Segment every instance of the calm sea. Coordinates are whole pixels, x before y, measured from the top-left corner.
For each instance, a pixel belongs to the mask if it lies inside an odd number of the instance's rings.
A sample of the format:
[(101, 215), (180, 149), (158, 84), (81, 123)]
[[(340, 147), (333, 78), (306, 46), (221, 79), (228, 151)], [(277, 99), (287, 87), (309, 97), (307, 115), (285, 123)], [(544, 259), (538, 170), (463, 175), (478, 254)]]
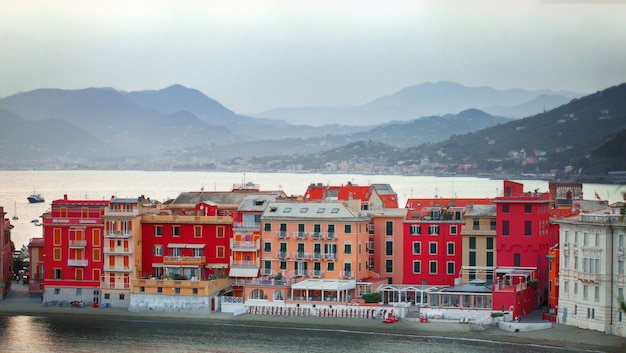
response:
[[(142, 195), (161, 202), (177, 196), (182, 192), (195, 191), (222, 191), (231, 190), (234, 184), (240, 184), (250, 182), (260, 185), (262, 190), (283, 190), (289, 195), (303, 195), (311, 183), (338, 185), (349, 183), (364, 185), (379, 183), (390, 184), (399, 197), (399, 204), (402, 208), (409, 197), (494, 197), (502, 194), (503, 181), (479, 178), (383, 175), (284, 173), (240, 173), (206, 172), (140, 171), (73, 171), (0, 171), (0, 206), (4, 206), (9, 217), (17, 216), (19, 220), (13, 220), (12, 238), (17, 248), (27, 244), (30, 238), (41, 236), (42, 229), (31, 222), (47, 210), (53, 200), (62, 198), (66, 193), (70, 199), (108, 199), (112, 196), (134, 198)], [(592, 198), (596, 192), (604, 199), (614, 202), (622, 200), (621, 192), (626, 191), (626, 186), (620, 185), (584, 184), (583, 190), (587, 198)], [(526, 191), (538, 190), (548, 191), (548, 181), (522, 180)], [(29, 204), (26, 197), (33, 193), (38, 193), (45, 197), (46, 203)]]
[(448, 353), (523, 352), (564, 352), (559, 348), (496, 342), (405, 334), (391, 334), (320, 328), (275, 327), (263, 325), (215, 323), (209, 319), (205, 322), (187, 322), (163, 320), (132, 320), (105, 318), (16, 316), (0, 316), (0, 351), (5, 352), (96, 352), (100, 353), (145, 352), (315, 352), (421, 352), (425, 353), (444, 352)]

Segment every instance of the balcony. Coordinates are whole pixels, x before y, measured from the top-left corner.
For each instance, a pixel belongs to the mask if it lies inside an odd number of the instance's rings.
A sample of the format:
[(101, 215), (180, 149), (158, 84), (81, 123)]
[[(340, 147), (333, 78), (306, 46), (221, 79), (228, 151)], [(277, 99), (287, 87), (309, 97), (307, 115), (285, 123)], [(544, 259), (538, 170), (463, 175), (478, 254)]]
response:
[(232, 243), (231, 248), (234, 251), (253, 251), (260, 250), (260, 242), (259, 240), (255, 241), (234, 241), (233, 239)]
[(69, 247), (72, 248), (82, 248), (86, 247), (88, 241), (80, 239), (82, 240), (69, 240)]
[(231, 268), (236, 267), (259, 267), (260, 259), (255, 260), (235, 260), (231, 261)]
[(328, 232), (330, 233), (326, 233), (325, 238), (325, 239), (330, 240), (335, 240), (336, 238), (336, 233), (334, 232)]
[(280, 251), (282, 252), (277, 252), (276, 257), (280, 259), (285, 259), (287, 258), (287, 254), (289, 254), (285, 251)]
[(88, 260), (84, 260), (68, 259), (68, 266), (81, 267), (87, 267), (88, 265)]
[(285, 231), (277, 231), (276, 233), (276, 237), (279, 239), (287, 239), (288, 237), (288, 233)]
[(130, 284), (128, 283), (113, 283), (101, 281), (100, 284), (100, 289), (109, 289), (126, 290), (130, 289)]
[(335, 253), (325, 253), (323, 259), (328, 260), (336, 260), (337, 258), (337, 254)]
[(313, 240), (319, 240), (323, 238), (323, 233), (319, 232), (314, 232), (310, 233), (310, 239)]
[(104, 238), (109, 238), (126, 239), (131, 237), (132, 236), (132, 232), (130, 231), (109, 231), (104, 233)]
[(294, 252), (293, 256), (295, 257), (293, 258), (300, 259), (304, 259), (305, 257), (305, 253), (303, 252)]
[(111, 247), (105, 247), (103, 248), (103, 252), (104, 254), (113, 255), (128, 255), (132, 254), (132, 250), (131, 248), (117, 247), (109, 248)]
[(349, 279), (353, 278), (354, 274), (352, 271), (341, 271), (340, 274), (341, 278), (344, 279)]
[(323, 277), (324, 271), (320, 270), (312, 270), (310, 274), (310, 277), (316, 278), (320, 278)]
[(315, 252), (311, 254), (313, 256), (310, 258), (317, 260), (322, 260), (324, 258), (324, 254), (317, 252)]
[(131, 272), (131, 268), (128, 266), (118, 265), (120, 266), (116, 266), (105, 265), (103, 268), (105, 272), (124, 272), (128, 273)]
[(296, 239), (306, 239), (306, 233), (304, 232), (295, 232), (295, 234), (294, 234)]
[(274, 275), (274, 271), (273, 273), (272, 268), (261, 268), (260, 275), (263, 276), (272, 276)]
[(206, 264), (206, 256), (163, 256), (163, 265), (196, 265), (198, 266)]
[(600, 281), (600, 277), (598, 274), (594, 273), (579, 272), (578, 275), (579, 280), (583, 282), (599, 283)]
[(233, 222), (233, 228), (236, 229), (245, 229), (256, 230), (260, 230), (261, 226), (261, 222)]

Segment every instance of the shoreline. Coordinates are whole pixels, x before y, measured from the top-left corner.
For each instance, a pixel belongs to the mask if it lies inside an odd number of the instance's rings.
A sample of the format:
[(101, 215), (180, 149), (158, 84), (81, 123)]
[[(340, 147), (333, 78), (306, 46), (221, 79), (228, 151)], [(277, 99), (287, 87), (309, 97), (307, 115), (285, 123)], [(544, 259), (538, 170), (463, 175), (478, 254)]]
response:
[(43, 307), (39, 299), (27, 297), (11, 299), (10, 297), (0, 301), (0, 316), (18, 316), (69, 317), (87, 317), (118, 320), (182, 321), (190, 323), (206, 323), (230, 325), (257, 326), (303, 329), (320, 329), (369, 333), (413, 335), (417, 337), (426, 337), (451, 340), (462, 340), (497, 342), (512, 344), (557, 347), (565, 351), (620, 352), (626, 351), (626, 339), (616, 336), (569, 326), (556, 324), (550, 329), (517, 333), (505, 331), (495, 326), (482, 331), (471, 331), (469, 325), (453, 322), (432, 322), (422, 323), (417, 320), (405, 319), (393, 324), (385, 324), (379, 320), (347, 318), (331, 319), (314, 316), (275, 316), (246, 314), (235, 316), (229, 313), (218, 312), (209, 314), (200, 314), (184, 312), (133, 312), (119, 308), (99, 308)]

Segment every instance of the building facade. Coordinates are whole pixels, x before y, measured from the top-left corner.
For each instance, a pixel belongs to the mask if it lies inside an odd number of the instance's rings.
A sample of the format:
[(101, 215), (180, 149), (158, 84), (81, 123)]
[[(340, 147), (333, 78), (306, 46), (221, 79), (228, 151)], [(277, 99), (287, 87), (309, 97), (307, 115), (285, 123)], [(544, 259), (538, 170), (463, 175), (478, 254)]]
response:
[(104, 225), (103, 216), (110, 200), (69, 200), (66, 194), (63, 199), (53, 201), (50, 212), (43, 215), (44, 259), (44, 301), (48, 302), (59, 301), (78, 301), (100, 303), (100, 282), (103, 271), (103, 237)]

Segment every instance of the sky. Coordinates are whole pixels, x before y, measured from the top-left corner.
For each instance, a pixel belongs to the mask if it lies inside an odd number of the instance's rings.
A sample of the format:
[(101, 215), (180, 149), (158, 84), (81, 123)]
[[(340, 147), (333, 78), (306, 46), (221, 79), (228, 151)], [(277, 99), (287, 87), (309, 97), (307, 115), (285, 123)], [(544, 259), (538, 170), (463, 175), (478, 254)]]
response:
[(278, 107), (358, 105), (420, 83), (446, 80), (472, 87), (547, 89), (592, 93), (626, 81), (626, 0), (493, 0), (384, 0), (318, 0), (314, 1), (264, 0), (195, 1), (175, 0), (89, 0), (0, 0), (0, 97), (41, 88), (80, 89), (90, 87), (111, 87), (123, 91), (156, 90), (175, 84), (197, 89), (237, 113), (252, 114)]

